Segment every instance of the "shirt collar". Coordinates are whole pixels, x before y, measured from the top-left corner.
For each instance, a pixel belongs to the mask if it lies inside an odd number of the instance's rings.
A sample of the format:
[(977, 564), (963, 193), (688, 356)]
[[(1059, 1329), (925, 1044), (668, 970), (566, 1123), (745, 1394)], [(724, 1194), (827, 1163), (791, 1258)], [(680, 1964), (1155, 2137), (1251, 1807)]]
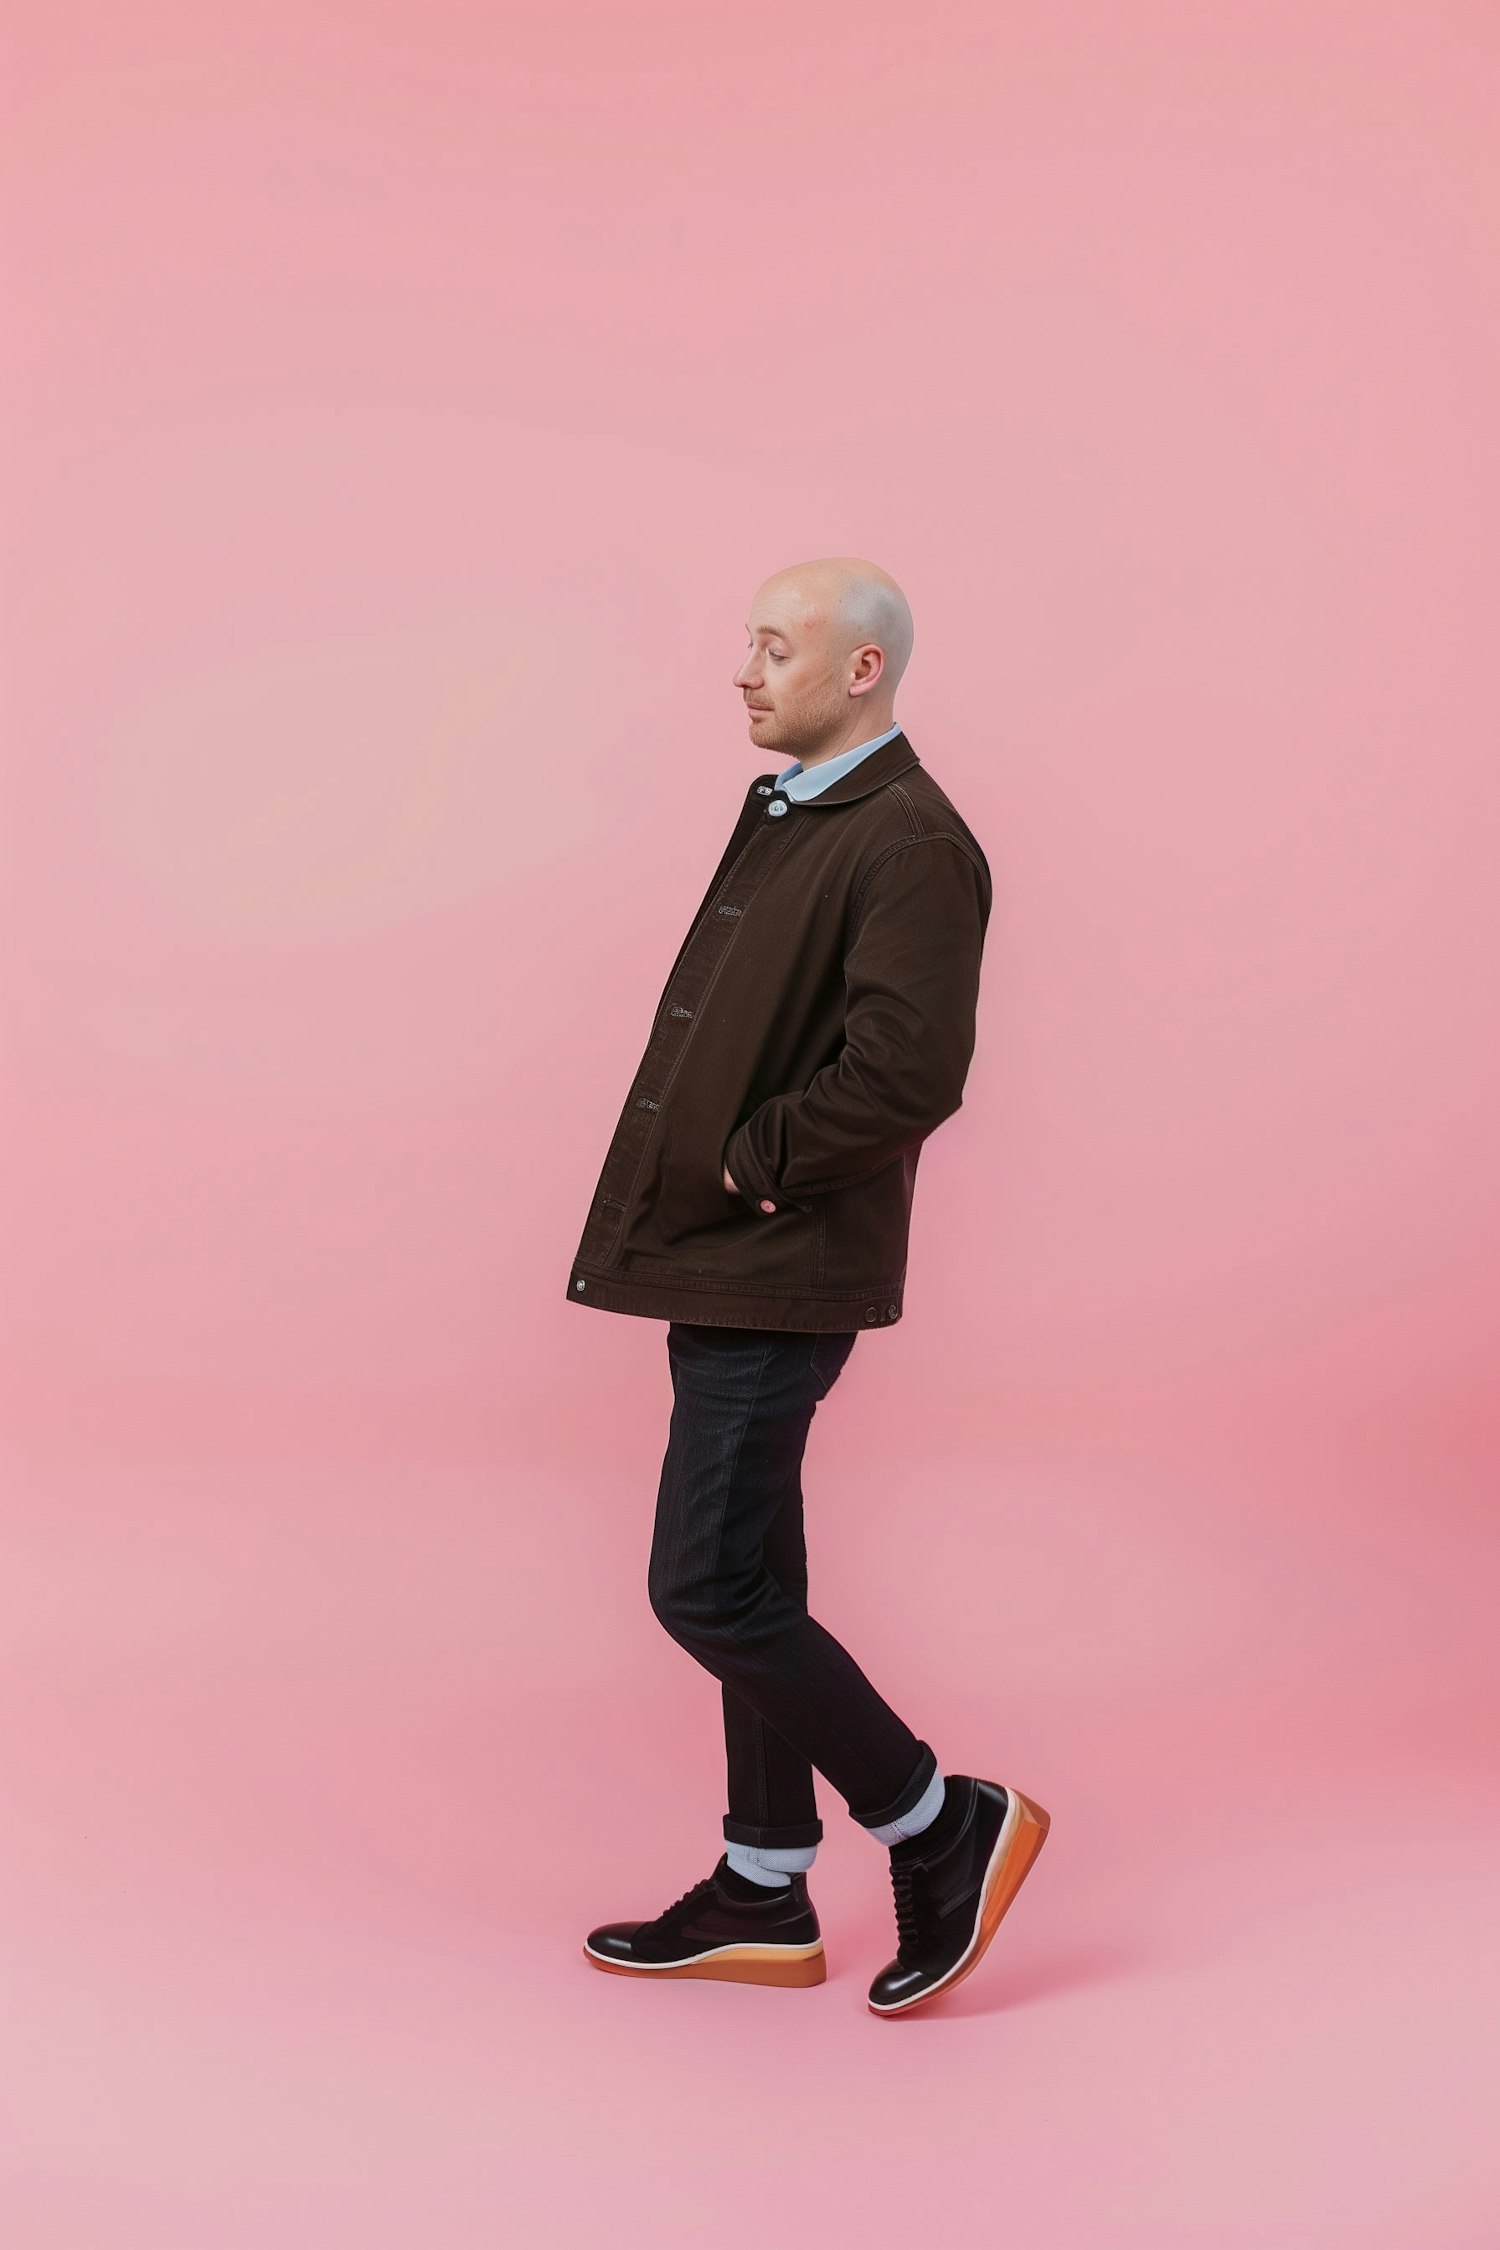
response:
[(819, 794), (849, 771), (864, 758), (895, 737), (901, 730), (897, 724), (885, 732), (809, 769), (794, 761), (776, 777), (776, 785), (786, 796), (801, 801)]

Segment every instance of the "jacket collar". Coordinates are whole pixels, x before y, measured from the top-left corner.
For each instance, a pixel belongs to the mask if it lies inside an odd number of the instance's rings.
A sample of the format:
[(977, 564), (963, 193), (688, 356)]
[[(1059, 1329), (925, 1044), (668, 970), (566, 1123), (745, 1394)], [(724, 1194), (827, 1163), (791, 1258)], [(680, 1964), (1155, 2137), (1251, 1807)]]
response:
[[(916, 752), (903, 731), (897, 733), (825, 789), (806, 799), (795, 800), (800, 811), (809, 812), (855, 800), (871, 793), (919, 763)], [(760, 776), (760, 782), (775, 785), (776, 773)]]

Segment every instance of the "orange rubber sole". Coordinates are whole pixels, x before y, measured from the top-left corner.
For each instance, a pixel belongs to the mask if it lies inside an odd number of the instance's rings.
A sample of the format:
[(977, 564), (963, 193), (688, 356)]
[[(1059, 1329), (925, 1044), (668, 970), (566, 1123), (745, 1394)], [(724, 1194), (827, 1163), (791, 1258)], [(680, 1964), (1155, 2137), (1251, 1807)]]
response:
[(826, 1960), (821, 1942), (809, 1947), (761, 1947), (745, 1945), (726, 1948), (697, 1960), (658, 1967), (643, 1966), (605, 1959), (584, 1947), (585, 1956), (595, 1967), (610, 1973), (661, 1980), (681, 1978), (745, 1983), (786, 1988), (805, 1988), (826, 1982)]
[(912, 1998), (887, 2008), (870, 2001), (870, 2011), (885, 2017), (905, 2013), (950, 1990), (970, 1974), (978, 1964), (1042, 1847), (1050, 1826), (1050, 1813), (1019, 1792), (1012, 1792), (1020, 1814), (1006, 1847), (997, 1842), (996, 1853), (988, 1873), (981, 1901), (979, 1928), (969, 1954), (943, 1979)]

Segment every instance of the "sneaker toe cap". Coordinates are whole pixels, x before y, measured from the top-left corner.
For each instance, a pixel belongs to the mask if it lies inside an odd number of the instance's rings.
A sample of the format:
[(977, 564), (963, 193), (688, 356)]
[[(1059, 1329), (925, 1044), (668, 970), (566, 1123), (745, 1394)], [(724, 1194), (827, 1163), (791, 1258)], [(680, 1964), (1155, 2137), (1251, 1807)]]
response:
[(612, 1959), (630, 1960), (635, 1958), (631, 1941), (641, 1924), (638, 1919), (631, 1921), (617, 1921), (598, 1926), (589, 1932), (586, 1943), (591, 1952)]
[(874, 1979), (869, 1989), (868, 1998), (871, 2005), (878, 2007), (893, 2007), (909, 2001), (916, 1995), (925, 1990), (933, 1980), (931, 1976), (919, 1970), (904, 1965), (898, 1960), (892, 1960)]

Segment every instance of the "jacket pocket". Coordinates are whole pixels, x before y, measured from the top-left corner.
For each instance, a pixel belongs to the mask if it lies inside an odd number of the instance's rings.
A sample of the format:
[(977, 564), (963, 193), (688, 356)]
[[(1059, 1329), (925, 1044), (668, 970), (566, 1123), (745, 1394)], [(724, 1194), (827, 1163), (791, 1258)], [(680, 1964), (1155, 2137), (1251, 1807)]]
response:
[(635, 1269), (656, 1267), (733, 1288), (736, 1284), (805, 1289), (813, 1284), (818, 1230), (815, 1215), (789, 1205), (767, 1215), (738, 1193), (724, 1188), (717, 1147), (709, 1154), (696, 1154), (690, 1146), (674, 1146), (664, 1131), (655, 1158), (634, 1199), (623, 1242), (624, 1262)]

